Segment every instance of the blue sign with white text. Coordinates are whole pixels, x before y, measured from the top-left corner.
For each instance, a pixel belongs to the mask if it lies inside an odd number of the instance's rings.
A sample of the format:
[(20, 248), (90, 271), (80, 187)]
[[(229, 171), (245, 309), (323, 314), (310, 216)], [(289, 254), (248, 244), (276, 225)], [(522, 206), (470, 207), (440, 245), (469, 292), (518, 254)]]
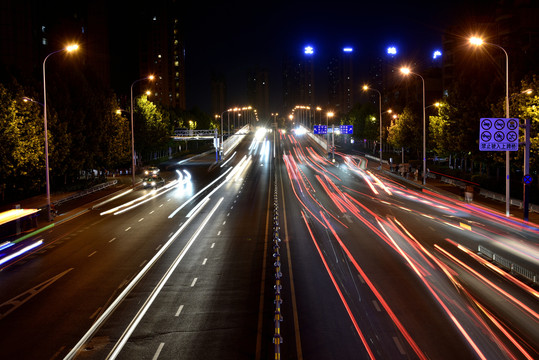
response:
[(327, 125), (314, 125), (313, 129), (313, 133), (316, 134), (327, 134)]
[(353, 134), (353, 125), (340, 125), (340, 133), (343, 134)]

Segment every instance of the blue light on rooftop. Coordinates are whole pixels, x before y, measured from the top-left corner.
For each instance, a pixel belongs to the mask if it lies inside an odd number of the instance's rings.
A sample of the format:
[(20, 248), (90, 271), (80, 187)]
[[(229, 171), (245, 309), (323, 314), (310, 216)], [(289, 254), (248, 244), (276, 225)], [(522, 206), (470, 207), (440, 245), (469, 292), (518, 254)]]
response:
[(397, 48), (393, 46), (387, 48), (387, 54), (392, 55), (396, 55), (397, 53)]
[(433, 59), (436, 60), (437, 58), (442, 56), (442, 52), (438, 50), (437, 50), (433, 52)]
[(310, 55), (314, 54), (314, 48), (311, 46), (306, 46), (304, 52), (306, 53), (304, 54)]
[(344, 47), (343, 50), (343, 52), (349, 52), (347, 53), (353, 52), (353, 48), (351, 47)]

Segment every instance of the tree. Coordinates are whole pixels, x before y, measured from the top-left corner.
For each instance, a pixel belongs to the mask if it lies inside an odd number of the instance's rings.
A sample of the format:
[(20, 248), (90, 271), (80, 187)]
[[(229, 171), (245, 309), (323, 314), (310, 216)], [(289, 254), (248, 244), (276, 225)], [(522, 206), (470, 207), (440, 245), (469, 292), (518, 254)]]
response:
[(403, 147), (408, 148), (415, 152), (420, 159), (420, 149), (422, 149), (422, 121), (413, 113), (409, 107), (405, 107), (400, 115), (390, 127), (388, 133), (388, 143), (394, 147), (399, 148)]
[(357, 137), (370, 140), (376, 140), (379, 134), (377, 116), (378, 116), (375, 108), (373, 104), (369, 103), (365, 104), (360, 104), (358, 103), (349, 111), (345, 118), (346, 123), (354, 125), (354, 133)]
[(0, 84), (0, 145), (0, 192), (16, 193), (25, 191), (27, 193), (37, 191), (44, 183), (44, 133), (43, 118), (41, 114), (42, 110), (39, 105), (31, 102), (22, 102), (24, 91), (17, 83), (12, 85), (13, 89), (9, 89)]
[(438, 115), (432, 116), (429, 117), (429, 150), (434, 151), (439, 156), (445, 157), (459, 150), (459, 146), (458, 137), (459, 133), (458, 128), (459, 125), (457, 119), (459, 118), (456, 108), (448, 103), (447, 100), (442, 100), (438, 108)]
[[(530, 172), (535, 173), (539, 172), (539, 160), (537, 154), (539, 154), (539, 78), (535, 75), (525, 78), (521, 83), (520, 90), (516, 94), (512, 94), (510, 104), (510, 113), (511, 117), (519, 118), (522, 126), (525, 119), (530, 119), (531, 123), (531, 131), (530, 140), (531, 144), (530, 151)], [(519, 145), (519, 151), (515, 161), (512, 162), (517, 166), (520, 167), (523, 161), (523, 155), (524, 147)], [(520, 141), (524, 142), (524, 132), (520, 130)], [(527, 93), (529, 89), (532, 93)]]
[(148, 152), (162, 148), (169, 143), (171, 132), (168, 125), (165, 121), (162, 112), (157, 106), (147, 99), (146, 94), (136, 99), (135, 120), (135, 146), (139, 152)]

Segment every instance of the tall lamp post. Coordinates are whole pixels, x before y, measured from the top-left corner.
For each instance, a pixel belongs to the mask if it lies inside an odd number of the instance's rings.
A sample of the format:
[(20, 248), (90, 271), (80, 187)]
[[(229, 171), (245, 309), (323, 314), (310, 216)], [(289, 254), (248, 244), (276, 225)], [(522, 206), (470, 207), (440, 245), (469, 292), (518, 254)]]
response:
[(79, 46), (76, 44), (70, 45), (62, 49), (55, 51), (51, 53), (46, 56), (43, 62), (43, 74), (44, 100), (43, 104), (44, 112), (44, 125), (45, 147), (45, 158), (46, 180), (46, 186), (47, 208), (48, 221), (52, 221), (51, 214), (50, 186), (49, 169), (48, 146), (48, 134), (47, 117), (46, 78), (46, 62), (48, 58), (52, 55), (63, 51), (72, 52), (78, 50)]
[[(508, 54), (504, 48), (496, 44), (484, 42), (481, 38), (475, 37), (471, 37), (469, 40), (471, 44), (476, 46), (487, 45), (493, 46), (498, 48), (502, 50), (505, 55), (506, 61), (506, 70), (505, 68), (506, 76), (506, 95), (505, 108), (506, 118), (510, 118), (509, 101), (509, 61)], [(509, 217), (510, 215), (510, 152), (506, 150), (506, 216)]]
[(134, 120), (133, 115), (134, 117), (133, 96), (133, 86), (137, 83), (141, 81), (148, 80), (153, 80), (155, 76), (151, 75), (134, 81), (131, 85), (130, 90), (131, 114), (131, 139), (132, 161), (132, 186), (134, 189), (135, 183), (135, 172), (136, 164), (135, 157), (134, 134)]
[(423, 167), (422, 182), (424, 186), (426, 183), (426, 117), (425, 112), (426, 114), (425, 107), (425, 83), (424, 78), (420, 75), (411, 71), (409, 68), (404, 67), (399, 70), (405, 75), (413, 74), (421, 78), (422, 82), (422, 97), (423, 107), (422, 105), (423, 111)]
[(326, 115), (326, 128), (327, 130), (326, 135), (327, 133), (326, 138), (327, 150), (329, 150), (329, 121), (328, 119), (333, 117), (334, 115), (334, 113), (332, 112), (327, 112)]
[[(229, 114), (230, 109), (222, 112), (220, 118), (221, 116), (221, 142), (219, 147), (221, 150), (219, 155), (219, 159), (222, 160), (222, 152), (224, 151), (223, 144), (223, 117), (225, 112), (227, 112)], [(230, 120), (228, 116), (228, 122), (230, 125)]]
[(380, 170), (382, 170), (382, 164), (383, 160), (382, 155), (382, 98), (381, 93), (378, 89), (371, 88), (367, 85), (363, 85), (363, 90), (366, 91), (371, 90), (377, 92), (379, 97), (379, 121), (380, 125), (379, 134), (379, 140), (380, 144), (379, 151)]

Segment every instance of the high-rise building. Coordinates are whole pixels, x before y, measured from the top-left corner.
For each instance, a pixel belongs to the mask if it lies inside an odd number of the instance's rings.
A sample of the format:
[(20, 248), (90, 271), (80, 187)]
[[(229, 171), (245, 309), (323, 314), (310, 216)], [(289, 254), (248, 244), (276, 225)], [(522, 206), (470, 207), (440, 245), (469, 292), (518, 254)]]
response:
[(155, 3), (149, 12), (144, 12), (140, 36), (143, 40), (140, 44), (140, 76), (145, 77), (152, 73), (156, 80), (147, 85), (152, 89), (153, 100), (166, 107), (185, 109), (185, 51), (181, 28), (181, 21), (176, 10), (177, 4), (175, 0), (169, 0), (164, 2)]
[(290, 111), (297, 105), (311, 106), (315, 106), (315, 77), (314, 54), (314, 49), (310, 46), (306, 46), (301, 57), (292, 56), (286, 57), (283, 61), (283, 68), (282, 72), (283, 82), (283, 113)]
[(75, 3), (65, 4), (59, 1), (44, 2), (35, 0), (5, 0), (0, 3), (0, 64), (3, 68), (21, 79), (41, 73), (40, 69), (44, 59), (50, 53), (61, 49), (73, 42), (78, 43), (80, 47), (77, 63), (86, 65), (105, 87), (111, 87), (109, 36), (109, 19), (107, 11), (107, 5), (104, 0), (88, 1), (80, 1)]
[(358, 84), (357, 85), (354, 73), (354, 52), (352, 47), (345, 47), (339, 55), (330, 58), (327, 69), (328, 73), (328, 106), (338, 112), (346, 113), (351, 110), (356, 100)]
[(268, 77), (269, 79), (268, 71), (264, 69), (257, 69), (259, 68), (249, 71), (247, 84), (248, 100), (249, 105), (254, 107), (257, 111), (259, 118), (265, 120), (270, 118), (269, 110), (269, 84)]
[(224, 112), (227, 108), (227, 94), (226, 83), (224, 77), (224, 75), (220, 74), (212, 73), (211, 80), (211, 110), (213, 115), (219, 115)]
[[(510, 87), (517, 87), (525, 75), (536, 74), (539, 70), (539, 65), (536, 60), (539, 55), (539, 4), (533, 0), (510, 0), (500, 2), (487, 13), (464, 20), (460, 19), (453, 26), (448, 28), (443, 35), (443, 62), (442, 69), (444, 90), (446, 94), (453, 84), (465, 81), (469, 86), (475, 83), (480, 84), (479, 88), (485, 95), (489, 95), (493, 91), (498, 97), (500, 92), (504, 93), (505, 81), (506, 52), (509, 59), (509, 77)], [(481, 37), (486, 42), (501, 47), (505, 50), (486, 44), (479, 48), (471, 48), (468, 37), (473, 35)]]

